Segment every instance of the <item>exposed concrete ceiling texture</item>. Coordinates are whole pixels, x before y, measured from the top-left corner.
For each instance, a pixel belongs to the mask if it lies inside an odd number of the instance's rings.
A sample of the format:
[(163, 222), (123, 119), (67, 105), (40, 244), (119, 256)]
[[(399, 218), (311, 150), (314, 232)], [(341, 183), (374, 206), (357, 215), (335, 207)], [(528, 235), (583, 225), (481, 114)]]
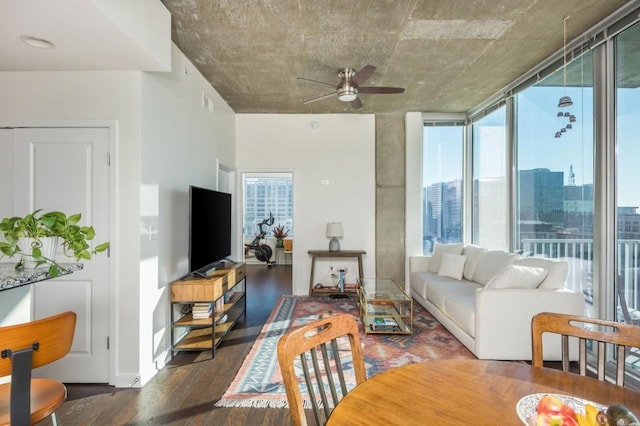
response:
[[(237, 113), (403, 113), (407, 111), (440, 112), (466, 112), (478, 105), (548, 57), (563, 48), (563, 19), (567, 15), (567, 40), (573, 39), (625, 4), (623, 0), (275, 0), (221, 0), (217, 1), (161, 0), (172, 14), (172, 39)], [(359, 70), (369, 64), (377, 67), (375, 73), (362, 85), (404, 87), (404, 94), (359, 94), (364, 106), (359, 111), (334, 96), (307, 104), (303, 101), (336, 91), (332, 87), (296, 79), (300, 77), (339, 85), (338, 70), (347, 66)]]

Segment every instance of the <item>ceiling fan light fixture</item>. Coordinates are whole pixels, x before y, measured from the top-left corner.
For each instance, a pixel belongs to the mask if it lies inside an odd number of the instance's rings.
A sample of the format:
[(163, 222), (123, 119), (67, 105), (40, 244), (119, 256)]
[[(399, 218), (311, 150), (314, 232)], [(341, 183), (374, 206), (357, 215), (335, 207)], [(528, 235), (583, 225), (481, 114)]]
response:
[(354, 100), (358, 97), (358, 91), (356, 87), (350, 86), (347, 86), (339, 88), (338, 93), (338, 99), (343, 102), (350, 102)]
[(338, 100), (342, 102), (349, 103), (353, 109), (359, 109), (364, 107), (358, 93), (375, 94), (395, 94), (404, 93), (405, 89), (397, 87), (377, 86), (362, 86), (363, 82), (370, 78), (377, 68), (371, 65), (367, 65), (357, 72), (352, 68), (348, 67), (340, 69), (337, 74), (342, 81), (336, 86), (330, 83), (299, 77), (298, 80), (301, 80), (334, 87), (334, 92), (312, 98), (302, 102), (306, 104), (328, 98), (333, 96), (337, 96)]

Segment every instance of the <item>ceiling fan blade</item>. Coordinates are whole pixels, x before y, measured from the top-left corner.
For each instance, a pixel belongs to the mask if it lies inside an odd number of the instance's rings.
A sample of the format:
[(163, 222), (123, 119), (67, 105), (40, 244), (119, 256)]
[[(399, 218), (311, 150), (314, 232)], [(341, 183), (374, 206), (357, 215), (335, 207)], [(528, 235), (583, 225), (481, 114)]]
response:
[(336, 96), (336, 94), (337, 93), (333, 92), (331, 93), (330, 93), (313, 98), (307, 100), (302, 103), (305, 104), (306, 104), (321, 100), (327, 98), (334, 96)]
[(376, 69), (376, 67), (371, 65), (367, 65), (357, 72), (355, 74), (352, 78), (351, 81), (357, 86), (367, 80), (373, 74)]
[(318, 81), (306, 78), (301, 77), (297, 77), (298, 81), (299, 80), (305, 81), (317, 84), (329, 86), (335, 88), (337, 87), (337, 85), (320, 81)]
[(350, 102), (351, 107), (355, 108), (353, 109), (358, 109), (362, 108), (363, 105), (361, 100), (359, 99), (361, 98), (357, 98)]
[(358, 92), (360, 93), (377, 94), (395, 94), (404, 93), (405, 89), (404, 88), (390, 87), (358, 87)]

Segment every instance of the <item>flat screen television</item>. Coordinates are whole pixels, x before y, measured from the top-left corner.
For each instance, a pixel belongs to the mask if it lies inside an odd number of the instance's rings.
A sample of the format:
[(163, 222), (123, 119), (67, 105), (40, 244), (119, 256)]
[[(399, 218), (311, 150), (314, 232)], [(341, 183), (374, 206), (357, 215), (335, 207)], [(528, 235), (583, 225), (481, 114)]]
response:
[(206, 272), (220, 265), (221, 261), (231, 255), (231, 233), (232, 199), (230, 194), (194, 186), (190, 186), (189, 193), (190, 204), (189, 209), (190, 214), (189, 229), (189, 250), (190, 272), (199, 275), (206, 276)]

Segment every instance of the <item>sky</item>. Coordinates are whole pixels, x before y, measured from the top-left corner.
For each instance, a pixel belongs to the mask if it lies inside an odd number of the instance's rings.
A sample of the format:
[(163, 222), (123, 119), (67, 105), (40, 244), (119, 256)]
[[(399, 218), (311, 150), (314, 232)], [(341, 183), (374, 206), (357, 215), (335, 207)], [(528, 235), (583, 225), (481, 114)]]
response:
[[(564, 172), (565, 184), (568, 184), (570, 166), (573, 166), (576, 185), (593, 184), (593, 90), (588, 88), (532, 87), (517, 95), (518, 155), (518, 168), (522, 170), (541, 168)], [(640, 122), (640, 89), (617, 89), (618, 189), (618, 206), (640, 206), (640, 192), (637, 188), (640, 181), (640, 169), (637, 164), (640, 159), (640, 146), (637, 127)], [(425, 186), (433, 183), (461, 179), (463, 165), (453, 159), (462, 159), (462, 143), (463, 127), (427, 127), (424, 136), (427, 143), (437, 143), (439, 159), (425, 158), (425, 171), (423, 179)], [(505, 154), (503, 149), (504, 131), (504, 107), (491, 114), (475, 125), (481, 137), (480, 175), (484, 178), (504, 175)], [(568, 123), (568, 118), (557, 118), (558, 111), (568, 111), (576, 116), (576, 122), (559, 138), (554, 137), (556, 132)], [(566, 95), (571, 96), (574, 105), (564, 108), (558, 108), (557, 103), (560, 97)]]

